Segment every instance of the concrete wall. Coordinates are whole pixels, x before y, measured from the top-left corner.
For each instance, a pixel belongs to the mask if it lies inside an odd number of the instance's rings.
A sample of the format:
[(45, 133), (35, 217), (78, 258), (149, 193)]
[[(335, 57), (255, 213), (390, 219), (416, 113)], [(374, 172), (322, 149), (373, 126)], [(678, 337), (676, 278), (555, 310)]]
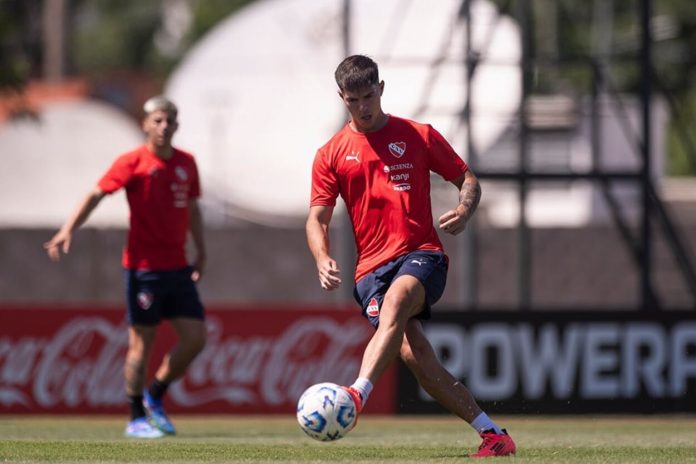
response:
[[(307, 248), (303, 229), (280, 229), (258, 226), (206, 230), (209, 256), (208, 270), (199, 288), (207, 305), (261, 304), (340, 305), (352, 304), (352, 284), (337, 292), (325, 292), (319, 287), (314, 263)], [(45, 229), (0, 229), (0, 304), (92, 304), (122, 306), (123, 302), (123, 280), (119, 254), (125, 241), (125, 230), (83, 229), (76, 234), (71, 253), (58, 263), (51, 263), (41, 246), (55, 231)], [(639, 275), (625, 245), (612, 227), (595, 227), (582, 229), (533, 229), (532, 234), (532, 294), (534, 307), (558, 308), (597, 307), (630, 308), (639, 303)], [(481, 304), (488, 307), (515, 307), (517, 295), (516, 230), (480, 227), (478, 252), (480, 263), (478, 274), (478, 291)], [(694, 304), (674, 261), (662, 242), (655, 247), (655, 281), (664, 303), (671, 306), (686, 307)], [(448, 287), (439, 306), (462, 307), (464, 264), (464, 237), (445, 237), (445, 246), (451, 259)], [(696, 225), (685, 224), (682, 231), (692, 250), (696, 248)], [(343, 262), (344, 283), (352, 282), (352, 264)]]

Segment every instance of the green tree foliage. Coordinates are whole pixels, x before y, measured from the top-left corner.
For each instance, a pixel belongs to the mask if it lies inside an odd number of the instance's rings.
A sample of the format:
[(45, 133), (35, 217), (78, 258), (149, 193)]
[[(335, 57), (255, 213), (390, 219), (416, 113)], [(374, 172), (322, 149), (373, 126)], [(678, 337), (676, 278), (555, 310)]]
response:
[[(641, 39), (640, 18), (641, 0), (589, 0), (585, 1), (563, 0), (493, 0), (501, 13), (520, 19), (522, 8), (526, 7), (529, 28), (527, 36), (534, 77), (532, 93), (560, 92), (586, 96), (591, 90), (594, 77), (591, 65), (593, 59), (600, 63), (606, 78), (604, 83), (613, 93), (636, 94), (640, 91), (641, 75), (640, 61)], [(651, 17), (653, 80), (655, 92), (668, 96), (672, 111), (667, 141), (668, 173), (674, 175), (696, 175), (696, 125), (691, 123), (696, 112), (696, 39), (696, 11), (693, 0), (653, 0)]]
[(87, 74), (124, 69), (142, 70), (147, 68), (150, 55), (153, 53), (153, 37), (160, 23), (160, 2), (146, 1), (96, 0), (85, 0), (76, 3), (73, 17), (72, 60), (76, 74)]
[(40, 16), (40, 0), (0, 0), (0, 92), (20, 92), (31, 75), (37, 73), (40, 61), (39, 25), (38, 20)]
[(189, 43), (194, 43), (206, 33), (221, 20), (248, 4), (255, 0), (200, 0), (193, 3), (193, 23), (188, 38)]
[(190, 47), (220, 21), (254, 0), (187, 0), (180, 2), (187, 5), (191, 15), (191, 22), (188, 32), (184, 34), (180, 43), (176, 50), (165, 52), (158, 47), (156, 37), (161, 31), (166, 8), (173, 3), (164, 1), (120, 0), (81, 0), (75, 4), (74, 17), (73, 59), (76, 72), (84, 74), (95, 73), (126, 69), (148, 71), (164, 75), (174, 67)]
[[(255, 0), (66, 0), (68, 20), (67, 60), (69, 73), (77, 75), (107, 74), (124, 70), (136, 70), (164, 79), (190, 48), (197, 41), (222, 20)], [(525, 4), (528, 12), (528, 46), (534, 61), (532, 93), (562, 92), (585, 96), (591, 91), (593, 75), (589, 57), (600, 58), (614, 92), (637, 93), (640, 85), (640, 68), (636, 59), (640, 50), (640, 0), (492, 0), (502, 13), (518, 18)], [(685, 118), (696, 114), (696, 13), (693, 0), (653, 0), (652, 30), (654, 39), (653, 56), (656, 89), (669, 95), (674, 107), (668, 141), (670, 174), (696, 175), (696, 155), (690, 147), (696, 146), (684, 138), (696, 139), (696, 124), (675, 120), (677, 114)], [(43, 4), (49, 0), (0, 0), (0, 92), (19, 92), (29, 78), (41, 76), (42, 39), (41, 22)], [(165, 51), (157, 39), (164, 29), (167, 9), (183, 6), (188, 10), (190, 20), (173, 48)], [(603, 32), (607, 34), (606, 40), (597, 39)]]

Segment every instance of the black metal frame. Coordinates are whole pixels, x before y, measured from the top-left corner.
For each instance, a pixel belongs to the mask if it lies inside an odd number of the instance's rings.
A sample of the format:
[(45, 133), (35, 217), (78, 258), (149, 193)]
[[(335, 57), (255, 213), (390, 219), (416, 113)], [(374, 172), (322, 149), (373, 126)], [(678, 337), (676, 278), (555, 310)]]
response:
[[(517, 269), (518, 295), (518, 307), (523, 310), (532, 308), (531, 295), (530, 269), (532, 265), (530, 251), (530, 232), (526, 219), (526, 202), (530, 181), (588, 180), (598, 182), (611, 213), (614, 222), (640, 271), (641, 310), (658, 310), (663, 308), (653, 285), (652, 273), (654, 236), (651, 221), (652, 217), (660, 222), (671, 250), (692, 296), (696, 309), (696, 274), (678, 230), (670, 218), (651, 181), (651, 128), (650, 121), (654, 74), (652, 64), (652, 40), (650, 26), (652, 11), (652, 0), (640, 0), (639, 13), (641, 32), (641, 48), (639, 58), (641, 69), (640, 97), (642, 106), (641, 137), (631, 135), (624, 116), (623, 134), (630, 140), (634, 140), (641, 157), (641, 168), (637, 171), (601, 171), (596, 168), (584, 173), (558, 172), (533, 172), (529, 170), (528, 126), (524, 109), (531, 89), (531, 70), (534, 63), (531, 35), (531, 4), (529, 0), (517, 0), (517, 19), (522, 32), (522, 95), (519, 114), (519, 169), (515, 172), (502, 172), (488, 171), (476, 167), (476, 155), (470, 145), (470, 163), (479, 178), (492, 181), (515, 181), (518, 185), (520, 216), (518, 227), (518, 243), (519, 257)], [(626, 182), (638, 185), (641, 190), (641, 217), (639, 238), (634, 237), (611, 190), (613, 182)], [(611, 83), (608, 74), (596, 60), (589, 60), (593, 70), (592, 111), (592, 149), (594, 161), (599, 158), (601, 132), (598, 123), (597, 111), (599, 90)], [(474, 73), (479, 55), (470, 48), (470, 40), (467, 36), (467, 87)], [(467, 32), (471, 29), (470, 0), (463, 0), (460, 14), (467, 22)], [(462, 114), (465, 126), (470, 130), (471, 110), (468, 101)], [(625, 113), (622, 103), (616, 92), (612, 92), (617, 111)]]
[[(623, 57), (639, 62), (641, 71), (640, 97), (641, 103), (641, 136), (632, 133), (623, 103), (602, 63), (587, 57), (580, 57), (576, 60), (592, 68), (591, 138), (593, 169), (583, 173), (571, 172), (535, 172), (529, 169), (529, 129), (524, 109), (531, 91), (532, 67), (544, 61), (534, 56), (532, 36), (532, 5), (530, 0), (517, 0), (516, 15), (521, 30), (522, 56), (521, 64), (522, 92), (519, 113), (519, 166), (516, 172), (501, 172), (482, 169), (477, 163), (478, 157), (471, 137), (467, 137), (468, 164), (481, 180), (517, 182), (519, 199), (517, 285), (519, 310), (532, 310), (531, 277), (532, 257), (530, 251), (531, 231), (527, 223), (526, 206), (530, 183), (534, 181), (593, 181), (599, 184), (613, 221), (640, 273), (640, 309), (656, 311), (664, 308), (658, 297), (652, 278), (654, 234), (652, 220), (659, 222), (678, 267), (693, 298), (693, 308), (696, 309), (696, 271), (678, 230), (670, 218), (651, 180), (651, 104), (654, 84), (660, 84), (653, 71), (650, 20), (652, 13), (652, 0), (638, 0), (638, 15), (641, 33), (640, 54), (636, 57)], [(639, 170), (601, 170), (596, 168), (600, 159), (601, 133), (598, 114), (599, 96), (602, 91), (611, 95), (615, 111), (619, 114), (624, 135), (640, 157), (641, 165)], [(462, 0), (458, 20), (466, 22), (466, 78), (467, 98), (461, 112), (461, 122), (467, 131), (471, 133), (471, 83), (483, 53), (471, 48), (471, 0)], [(641, 191), (641, 214), (639, 231), (636, 237), (623, 214), (611, 188), (614, 183), (628, 183), (638, 186)], [(470, 227), (466, 235), (468, 242), (465, 282), (469, 309), (477, 309), (477, 227)], [(346, 56), (350, 54), (350, 22), (351, 0), (343, 0), (343, 48)], [(436, 75), (439, 65), (445, 62), (444, 53), (431, 61), (432, 75)], [(422, 96), (421, 110), (425, 108), (428, 90)], [(511, 0), (507, 0), (501, 11), (510, 11)], [(672, 110), (677, 110), (674, 101), (666, 96)], [(696, 145), (687, 137), (688, 149)]]

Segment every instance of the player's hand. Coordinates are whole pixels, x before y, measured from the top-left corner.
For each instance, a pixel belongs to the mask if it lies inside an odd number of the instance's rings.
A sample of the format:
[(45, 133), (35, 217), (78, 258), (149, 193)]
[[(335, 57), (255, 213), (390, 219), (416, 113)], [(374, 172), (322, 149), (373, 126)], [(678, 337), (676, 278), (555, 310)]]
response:
[(337, 288), (341, 285), (340, 271), (335, 260), (328, 258), (317, 263), (317, 265), (320, 283), (322, 288), (329, 291)]
[(468, 216), (463, 205), (458, 205), (458, 207), (443, 214), (439, 219), (439, 225), (440, 229), (449, 234), (455, 235), (465, 230), (468, 219)]
[(206, 264), (206, 258), (200, 255), (196, 260), (193, 265), (193, 269), (191, 275), (191, 279), (195, 282), (199, 282), (202, 277), (203, 276)]
[(67, 254), (70, 248), (72, 236), (71, 232), (65, 232), (60, 229), (49, 241), (44, 243), (43, 246), (51, 260), (55, 262), (59, 261), (61, 248), (63, 253)]

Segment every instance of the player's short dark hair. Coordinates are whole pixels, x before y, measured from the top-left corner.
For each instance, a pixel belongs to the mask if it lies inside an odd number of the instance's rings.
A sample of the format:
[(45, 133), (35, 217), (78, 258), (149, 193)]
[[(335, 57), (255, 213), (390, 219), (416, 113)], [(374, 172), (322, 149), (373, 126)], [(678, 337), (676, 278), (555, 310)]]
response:
[(338, 66), (335, 72), (335, 80), (340, 90), (356, 91), (379, 83), (379, 76), (378, 65), (370, 58), (364, 55), (353, 55), (344, 59)]

